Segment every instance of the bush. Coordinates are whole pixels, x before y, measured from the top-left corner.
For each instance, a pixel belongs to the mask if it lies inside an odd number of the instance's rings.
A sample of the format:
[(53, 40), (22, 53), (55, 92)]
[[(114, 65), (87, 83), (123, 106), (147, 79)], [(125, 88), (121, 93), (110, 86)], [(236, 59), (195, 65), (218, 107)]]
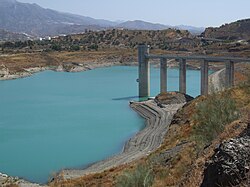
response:
[(204, 146), (208, 145), (224, 130), (224, 126), (239, 118), (239, 114), (237, 110), (235, 101), (231, 98), (229, 93), (228, 92), (222, 95), (216, 94), (214, 94), (210, 95), (206, 100), (198, 104), (196, 108), (196, 113), (193, 117), (193, 121), (194, 120), (196, 124), (193, 129), (193, 136), (198, 146)]
[(247, 94), (250, 94), (250, 74), (248, 74), (247, 77), (247, 79), (239, 84), (238, 88), (239, 86), (239, 88), (244, 90)]
[(116, 186), (119, 187), (151, 187), (154, 181), (154, 177), (152, 169), (150, 169), (150, 167), (146, 165), (140, 165), (133, 171), (125, 171), (124, 174), (118, 177)]
[(51, 47), (51, 49), (57, 51), (61, 51), (62, 49), (61, 45), (57, 44), (53, 44)]
[(78, 45), (73, 45), (69, 48), (73, 51), (79, 51), (80, 50), (80, 46)]
[(97, 52), (98, 48), (98, 45), (97, 44), (93, 44), (88, 47), (90, 50), (96, 50)]

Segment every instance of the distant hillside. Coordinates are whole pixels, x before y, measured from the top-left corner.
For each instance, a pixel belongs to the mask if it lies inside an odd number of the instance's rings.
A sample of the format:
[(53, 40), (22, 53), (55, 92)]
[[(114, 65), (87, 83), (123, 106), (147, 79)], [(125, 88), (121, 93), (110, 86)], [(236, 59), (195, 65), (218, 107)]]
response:
[(205, 31), (205, 28), (203, 27), (197, 27), (185, 25), (178, 25), (173, 28), (175, 28), (183, 30), (188, 30), (190, 33), (198, 35)]
[[(85, 28), (90, 25), (92, 29), (98, 29), (101, 27), (113, 26), (116, 24), (110, 21), (104, 20), (99, 20), (88, 17), (81, 16), (65, 13), (58, 12), (50, 9), (46, 9), (41, 7), (36, 4), (21, 3), (14, 0), (0, 0), (0, 28), (8, 30), (14, 32), (22, 32), (36, 36), (53, 35), (63, 34), (67, 34), (71, 33), (71, 26), (82, 25), (76, 29), (75, 28), (75, 32), (83, 32)], [(64, 27), (64, 30), (60, 29)]]
[(163, 30), (171, 27), (169, 26), (168, 26), (161, 24), (156, 24), (152, 23), (139, 20), (134, 20), (136, 21), (127, 21), (120, 24), (115, 27), (117, 27), (129, 29), (142, 30)]
[(25, 34), (15, 33), (11, 32), (1, 29), (0, 30), (0, 41), (15, 41), (19, 40), (23, 41), (26, 40), (33, 39), (32, 37)]
[(9, 52), (17, 50), (20, 52), (45, 51), (80, 51), (78, 50), (87, 51), (98, 50), (114, 48), (121, 49), (133, 49), (137, 48), (138, 44), (147, 44), (151, 46), (151, 49), (176, 50), (181, 51), (188, 51), (197, 47), (200, 45), (200, 42), (189, 33), (188, 31), (184, 30), (169, 29), (165, 30), (138, 30), (116, 29), (108, 29), (110, 30), (96, 31), (89, 31), (85, 33), (79, 34), (75, 34), (63, 36), (52, 37), (51, 39), (40, 40), (36, 40), (28, 42), (9, 42), (0, 44), (0, 49), (6, 52)]
[(48, 9), (43, 8), (36, 4), (22, 3), (15, 0), (0, 0), (0, 29), (8, 30), (8, 31), (20, 33), (26, 33), (33, 36), (51, 36), (64, 34), (81, 33), (85, 31), (85, 29), (89, 30), (103, 30), (113, 28), (121, 28), (140, 30), (163, 30), (169, 28), (175, 28), (188, 30), (190, 29), (191, 33), (200, 33), (203, 31), (198, 28), (190, 26), (171, 26), (146, 22), (138, 20), (134, 21), (116, 22), (100, 19), (96, 19), (89, 17), (59, 12), (54, 10)]
[(187, 30), (193, 34), (200, 34), (206, 29), (201, 27), (197, 27), (182, 25), (174, 26), (159, 24), (152, 23), (139, 20), (134, 20), (136, 21), (127, 21), (120, 24), (115, 27), (119, 28), (123, 28), (135, 30), (164, 30), (169, 28), (173, 28), (183, 30)]
[(250, 19), (243, 19), (245, 20), (241, 20), (228, 24), (222, 25), (222, 26), (218, 28), (214, 28), (210, 27), (205, 30), (202, 34), (203, 37), (210, 38), (235, 40), (239, 40), (243, 39), (248, 40), (250, 39)]

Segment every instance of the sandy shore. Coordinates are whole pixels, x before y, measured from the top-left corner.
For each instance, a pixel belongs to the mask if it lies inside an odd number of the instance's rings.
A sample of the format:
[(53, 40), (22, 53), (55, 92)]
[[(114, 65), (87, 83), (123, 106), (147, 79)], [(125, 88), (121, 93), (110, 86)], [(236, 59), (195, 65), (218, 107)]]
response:
[(149, 154), (149, 153), (154, 151), (160, 146), (164, 139), (164, 136), (166, 133), (170, 124), (174, 114), (176, 113), (178, 109), (182, 107), (186, 103), (179, 104), (167, 105), (163, 108), (158, 107), (155, 101), (150, 100), (143, 102), (133, 102), (130, 106), (144, 118), (146, 119), (146, 126), (143, 130), (138, 133), (127, 142), (124, 147), (123, 152), (105, 160), (98, 162), (85, 169), (81, 170), (63, 170), (60, 174), (66, 179), (70, 179), (80, 177), (84, 175), (103, 171), (111, 168), (117, 166), (131, 162)]

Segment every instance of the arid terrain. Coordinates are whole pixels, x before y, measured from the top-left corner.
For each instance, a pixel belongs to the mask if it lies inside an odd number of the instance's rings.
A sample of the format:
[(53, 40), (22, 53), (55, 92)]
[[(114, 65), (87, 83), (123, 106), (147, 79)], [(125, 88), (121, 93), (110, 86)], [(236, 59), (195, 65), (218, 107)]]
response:
[[(27, 69), (32, 68), (59, 69), (63, 69), (66, 71), (80, 71), (90, 69), (97, 67), (113, 65), (134, 65), (137, 61), (137, 46), (140, 44), (146, 44), (150, 46), (151, 52), (159, 54), (171, 54), (194, 55), (226, 56), (239, 57), (250, 57), (250, 45), (249, 41), (246, 37), (248, 30), (245, 25), (249, 24), (249, 20), (245, 20), (243, 27), (237, 27), (232, 23), (234, 29), (225, 31), (224, 27), (217, 29), (211, 34), (210, 30), (206, 30), (201, 36), (195, 36), (187, 31), (175, 29), (170, 29), (158, 31), (115, 29), (100, 31), (87, 31), (86, 33), (61, 36), (41, 40), (16, 41), (12, 41), (0, 43), (0, 77), (5, 77), (7, 80), (9, 75), (23, 74), (27, 74)], [(226, 38), (224, 39), (210, 38), (216, 36), (214, 33), (228, 33), (229, 31), (233, 34), (238, 32), (239, 29), (244, 37), (240, 41), (238, 38), (234, 39)], [(194, 62), (188, 62), (191, 68), (198, 68), (200, 63)], [(178, 66), (173, 62), (169, 62), (169, 66)], [(215, 67), (211, 63), (211, 68)], [(209, 38), (201, 37), (202, 36), (210, 37)]]
[[(237, 63), (235, 67), (235, 87), (205, 96), (200, 96), (194, 99), (183, 102), (184, 106), (175, 114), (164, 135), (162, 141), (158, 141), (157, 149), (149, 149), (151, 152), (125, 163), (119, 164), (100, 172), (93, 173), (83, 172), (84, 176), (70, 177), (62, 172), (52, 177), (48, 186), (105, 186), (139, 186), (143, 183), (147, 186), (161, 187), (166, 186), (245, 186), (249, 186), (249, 157), (250, 97), (250, 63)], [(49, 69), (56, 71), (67, 71), (72, 72), (89, 70), (94, 68), (117, 65), (137, 65), (137, 45), (144, 43), (150, 45), (152, 54), (169, 54), (226, 56), (250, 58), (250, 45), (247, 32), (234, 38), (227, 37), (229, 32), (223, 27), (205, 31), (202, 36), (194, 36), (187, 31), (172, 29), (160, 31), (146, 31), (113, 29), (104, 31), (90, 31), (85, 33), (56, 37), (49, 40), (35, 41), (4, 42), (0, 46), (0, 79), (9, 79), (29, 76), (38, 71)], [(161, 93), (146, 106), (154, 105), (147, 110), (152, 110), (158, 118), (151, 118), (156, 121), (165, 115), (157, 115), (168, 109), (169, 103), (174, 100), (179, 100), (179, 93)], [(19, 186), (19, 180), (11, 177), (5, 177), (4, 185)], [(224, 69), (224, 63), (210, 63), (210, 69), (219, 70)], [(187, 68), (200, 69), (200, 61), (190, 61)], [(231, 33), (235, 33), (241, 25), (233, 24)], [(178, 67), (178, 62), (172, 61), (167, 64), (171, 67)], [(131, 105), (140, 112), (145, 111), (137, 104)], [(210, 85), (219, 83), (213, 80)], [(226, 31), (227, 36), (220, 37)], [(225, 165), (234, 169), (228, 169)], [(249, 24), (249, 20), (245, 21)], [(28, 183), (26, 186), (32, 185)]]

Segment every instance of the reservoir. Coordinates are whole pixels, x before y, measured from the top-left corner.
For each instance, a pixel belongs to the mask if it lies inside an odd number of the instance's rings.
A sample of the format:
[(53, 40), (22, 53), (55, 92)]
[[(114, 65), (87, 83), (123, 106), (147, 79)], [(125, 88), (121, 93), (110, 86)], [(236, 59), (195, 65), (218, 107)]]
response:
[[(107, 158), (121, 151), (125, 142), (132, 136), (144, 127), (144, 120), (129, 108), (129, 100), (138, 100), (138, 84), (136, 80), (138, 77), (138, 67), (115, 66), (117, 67), (101, 68), (84, 72), (72, 73), (47, 71), (35, 74), (33, 76), (21, 79), (5, 81), (0, 81), (0, 172), (13, 176), (18, 176), (33, 182), (44, 183), (48, 181), (49, 177), (62, 169), (69, 168), (83, 168), (94, 162)], [(193, 70), (187, 70), (187, 93), (193, 96), (199, 95), (200, 87), (200, 72)], [(159, 69), (151, 68), (151, 93), (153, 97), (160, 92), (160, 74)], [(176, 69), (168, 69), (168, 90), (178, 90), (178, 81), (179, 71)]]

